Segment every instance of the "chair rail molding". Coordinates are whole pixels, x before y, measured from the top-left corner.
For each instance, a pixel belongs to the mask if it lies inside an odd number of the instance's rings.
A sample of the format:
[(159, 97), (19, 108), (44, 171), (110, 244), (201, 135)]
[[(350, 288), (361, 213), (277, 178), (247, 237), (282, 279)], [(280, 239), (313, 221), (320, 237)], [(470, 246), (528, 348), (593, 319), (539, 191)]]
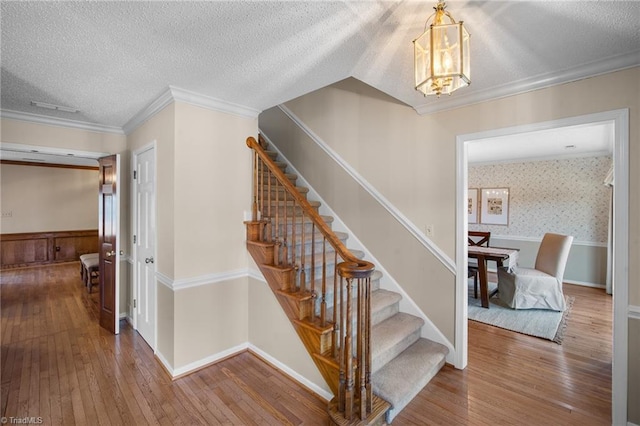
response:
[(239, 278), (249, 276), (249, 270), (246, 268), (204, 275), (180, 279), (175, 280), (160, 272), (155, 273), (157, 281), (161, 283), (173, 291), (177, 291), (200, 286), (220, 283)]
[[(542, 241), (542, 237), (533, 237), (513, 235), (492, 235), (492, 239), (509, 240), (517, 241), (538, 242), (538, 243)], [(588, 246), (593, 247), (607, 247), (607, 242), (596, 242), (580, 240), (573, 240), (572, 245)]]
[(628, 317), (631, 319), (635, 319), (640, 320), (640, 306), (636, 305), (629, 305), (628, 312)]

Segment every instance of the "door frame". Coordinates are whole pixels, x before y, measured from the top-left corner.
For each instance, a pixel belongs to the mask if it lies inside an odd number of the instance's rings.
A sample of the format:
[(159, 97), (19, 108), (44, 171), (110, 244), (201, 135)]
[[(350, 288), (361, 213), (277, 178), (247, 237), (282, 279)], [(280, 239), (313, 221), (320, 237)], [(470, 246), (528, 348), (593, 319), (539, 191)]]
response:
[[(123, 255), (121, 237), (121, 201), (122, 193), (121, 182), (123, 182), (122, 176), (123, 176), (121, 164), (121, 154), (108, 154), (107, 156), (115, 156), (116, 166), (115, 182), (116, 186), (115, 202), (116, 218), (116, 231), (115, 258), (114, 287), (115, 293), (114, 298), (115, 310), (115, 317), (114, 334), (118, 335), (120, 331), (120, 280), (121, 266), (120, 268), (121, 256)], [(98, 216), (99, 225), (99, 229), (102, 218)], [(100, 197), (101, 189), (98, 189), (98, 197)], [(104, 289), (100, 288), (101, 295)], [(103, 247), (99, 247), (100, 253)], [(100, 157), (97, 160), (99, 164)], [(99, 203), (103, 202), (99, 199)], [(101, 210), (99, 208), (99, 215)]]
[[(629, 198), (629, 108), (620, 109), (550, 121), (461, 135), (456, 136), (456, 242), (465, 241), (468, 228), (466, 209), (466, 198), (468, 183), (468, 145), (480, 139), (599, 122), (612, 122), (614, 126), (614, 140), (613, 155), (615, 188), (614, 193), (614, 243), (613, 247), (615, 291), (613, 297), (613, 345), (612, 368), (612, 424), (627, 424), (628, 340), (628, 318)], [(455, 328), (456, 368), (465, 368), (467, 364), (468, 348), (468, 318), (466, 265), (467, 259), (467, 245), (456, 243), (456, 323)]]
[[(138, 190), (135, 180), (133, 178), (136, 167), (138, 157), (140, 154), (149, 150), (153, 150), (154, 174), (154, 195), (155, 201), (154, 206), (157, 225), (157, 179), (158, 175), (157, 164), (157, 141), (154, 140), (149, 143), (139, 148), (132, 152), (130, 181), (131, 195), (131, 230), (130, 241), (132, 245), (132, 270), (131, 291), (128, 303), (131, 310), (131, 322), (134, 329), (137, 330), (137, 306), (140, 306), (139, 300), (134, 309), (133, 305), (133, 301), (137, 293), (139, 283), (137, 279), (138, 275), (137, 266), (137, 246), (133, 242), (133, 236), (138, 234), (137, 223), (136, 219), (138, 210), (137, 200)], [(157, 294), (157, 290), (156, 293), (154, 311), (153, 343), (152, 348), (155, 355), (157, 349), (158, 323)], [(156, 233), (154, 252), (154, 259), (158, 260), (157, 251), (157, 231)], [(157, 262), (154, 267), (157, 274)]]

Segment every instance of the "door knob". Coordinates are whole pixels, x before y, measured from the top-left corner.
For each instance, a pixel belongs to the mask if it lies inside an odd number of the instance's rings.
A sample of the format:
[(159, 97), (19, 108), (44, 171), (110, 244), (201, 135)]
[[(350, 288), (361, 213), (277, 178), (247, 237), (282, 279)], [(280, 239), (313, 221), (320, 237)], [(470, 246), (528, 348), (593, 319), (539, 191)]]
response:
[(149, 258), (145, 258), (145, 263), (154, 263), (154, 261), (153, 257)]
[(106, 257), (111, 257), (115, 255), (117, 253), (114, 251), (110, 251), (106, 253)]

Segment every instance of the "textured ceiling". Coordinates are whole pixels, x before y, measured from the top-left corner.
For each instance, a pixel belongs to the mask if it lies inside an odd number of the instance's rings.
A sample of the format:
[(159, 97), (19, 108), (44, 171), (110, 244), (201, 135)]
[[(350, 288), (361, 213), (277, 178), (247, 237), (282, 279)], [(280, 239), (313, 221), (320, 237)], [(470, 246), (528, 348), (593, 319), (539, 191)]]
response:
[[(472, 85), (444, 98), (424, 98), (413, 89), (413, 40), (421, 33), (436, 1), (360, 1), (102, 2), (1, 2), (1, 110), (36, 114), (122, 128), (135, 115), (171, 86), (260, 111), (351, 76), (396, 98), (423, 113), (445, 109), (640, 64), (640, 2), (608, 1), (449, 1), (448, 9), (456, 19), (463, 20), (472, 37)], [(34, 107), (29, 102), (38, 101), (77, 108), (77, 114)]]

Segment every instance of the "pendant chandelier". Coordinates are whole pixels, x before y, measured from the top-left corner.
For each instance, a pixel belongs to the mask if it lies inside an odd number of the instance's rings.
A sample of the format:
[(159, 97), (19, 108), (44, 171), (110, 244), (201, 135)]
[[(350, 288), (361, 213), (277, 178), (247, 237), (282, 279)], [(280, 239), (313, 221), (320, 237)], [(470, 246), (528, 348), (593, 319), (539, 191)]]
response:
[[(425, 32), (414, 41), (414, 56), (415, 88), (426, 96), (435, 94), (438, 98), (441, 94), (450, 94), (454, 91), (470, 84), (470, 71), (469, 34), (465, 28), (462, 21), (458, 22), (445, 10), (446, 6), (443, 0), (439, 0), (435, 8), (436, 12), (428, 18), (425, 27)], [(432, 22), (429, 26), (429, 21), (433, 18)]]

